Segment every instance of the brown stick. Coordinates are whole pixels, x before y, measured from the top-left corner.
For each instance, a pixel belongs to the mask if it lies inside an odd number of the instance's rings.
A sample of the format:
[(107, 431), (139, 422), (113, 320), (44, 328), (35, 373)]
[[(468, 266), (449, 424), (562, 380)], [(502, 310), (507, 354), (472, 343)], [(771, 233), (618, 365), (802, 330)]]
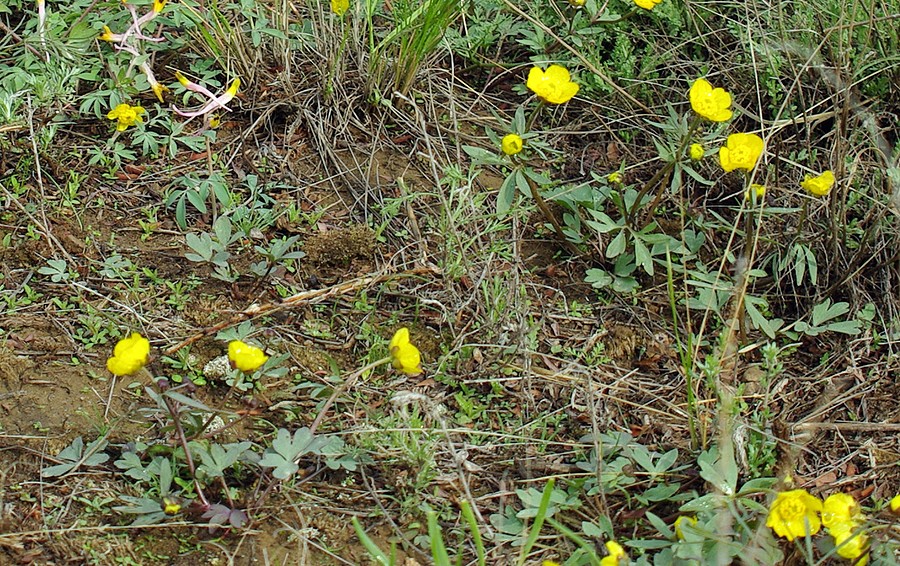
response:
[(244, 310), (227, 320), (207, 328), (164, 351), (163, 355), (170, 356), (182, 348), (210, 335), (249, 319), (255, 318), (288, 308), (309, 304), (314, 304), (334, 297), (352, 292), (396, 278), (424, 275), (439, 275), (440, 273), (436, 268), (428, 267), (421, 267), (396, 273), (390, 273), (360, 278), (338, 284), (331, 287), (301, 292), (278, 302), (272, 302), (261, 305), (253, 305)]

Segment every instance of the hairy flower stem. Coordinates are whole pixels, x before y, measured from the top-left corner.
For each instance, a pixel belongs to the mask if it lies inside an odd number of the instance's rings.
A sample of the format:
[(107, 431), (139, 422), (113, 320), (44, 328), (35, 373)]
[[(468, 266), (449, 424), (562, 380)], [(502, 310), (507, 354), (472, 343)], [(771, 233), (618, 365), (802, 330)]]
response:
[(582, 253), (566, 236), (559, 221), (546, 202), (540, 194), (539, 190), (535, 181), (526, 175), (524, 175), (530, 189), (531, 194), (534, 200), (545, 219), (549, 221), (553, 228), (558, 238), (567, 250), (575, 256), (581, 256)]
[(209, 508), (210, 505), (204, 494), (200, 483), (196, 475), (196, 470), (184, 431), (179, 419), (177, 409), (171, 399), (164, 395), (161, 395), (169, 412), (172, 417), (176, 432), (177, 438), (185, 453), (186, 464), (193, 480), (198, 497), (205, 508)]
[(701, 116), (694, 115), (691, 120), (686, 135), (682, 138), (676, 151), (669, 162), (654, 175), (640, 190), (631, 210), (626, 211), (626, 217), (629, 224), (634, 221), (637, 210), (642, 208), (641, 204), (644, 197), (653, 189), (659, 187), (652, 203), (647, 209), (648, 213), (646, 222), (639, 229), (643, 229), (653, 218), (656, 207), (659, 203), (665, 190), (667, 180), (677, 164), (681, 160), (684, 153), (701, 121)]
[[(564, 232), (560, 223), (541, 195), (535, 181), (526, 174), (523, 175), (527, 182), (532, 196), (542, 214), (550, 223), (554, 229), (559, 240), (570, 253), (575, 256), (581, 256), (582, 252), (566, 237)], [(527, 122), (523, 134), (530, 131), (538, 115), (547, 104), (542, 100), (539, 100), (538, 106), (534, 109)], [(519, 162), (514, 155), (513, 160), (518, 166)]]

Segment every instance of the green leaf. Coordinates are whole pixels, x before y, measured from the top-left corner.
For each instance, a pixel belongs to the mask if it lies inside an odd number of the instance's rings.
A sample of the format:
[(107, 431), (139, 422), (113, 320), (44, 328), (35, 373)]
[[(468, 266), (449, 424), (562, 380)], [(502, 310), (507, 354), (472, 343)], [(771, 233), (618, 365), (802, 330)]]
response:
[(615, 258), (625, 252), (626, 248), (626, 237), (624, 229), (618, 233), (615, 238), (611, 241), (607, 247), (605, 254), (606, 258)]

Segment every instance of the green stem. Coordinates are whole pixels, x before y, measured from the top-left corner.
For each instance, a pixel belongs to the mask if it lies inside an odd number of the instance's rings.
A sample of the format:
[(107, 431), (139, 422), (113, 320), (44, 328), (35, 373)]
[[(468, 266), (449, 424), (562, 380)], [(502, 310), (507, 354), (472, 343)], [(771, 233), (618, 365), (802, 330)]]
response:
[(651, 206), (647, 208), (648, 212), (648, 218), (652, 218), (656, 206), (661, 199), (662, 193), (665, 187), (665, 183), (659, 183), (664, 176), (667, 178), (674, 168), (677, 163), (682, 159), (685, 151), (701, 121), (700, 117), (695, 114), (690, 123), (686, 135), (682, 138), (676, 151), (671, 161), (662, 168), (642, 187), (634, 204), (631, 210), (626, 211), (626, 220), (631, 224), (637, 211), (642, 208), (641, 203), (644, 197), (659, 184), (660, 188)]
[(566, 236), (559, 221), (546, 202), (540, 194), (536, 182), (523, 172), (523, 175), (529, 187), (532, 196), (534, 200), (545, 219), (549, 221), (553, 228), (558, 238), (568, 251), (575, 256), (580, 256), (581, 252)]

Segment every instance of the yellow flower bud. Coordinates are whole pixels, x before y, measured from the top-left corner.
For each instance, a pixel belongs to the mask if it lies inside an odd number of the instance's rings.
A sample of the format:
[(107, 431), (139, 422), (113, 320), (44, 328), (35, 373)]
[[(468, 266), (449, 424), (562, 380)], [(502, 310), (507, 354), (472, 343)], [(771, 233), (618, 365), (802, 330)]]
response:
[(513, 132), (503, 137), (501, 143), (502, 151), (507, 155), (511, 156), (520, 153), (523, 148), (523, 141), (521, 137)]
[(244, 372), (251, 372), (256, 370), (268, 360), (268, 356), (259, 348), (245, 343), (239, 340), (234, 340), (229, 343), (228, 348), (228, 357), (234, 367)]
[(119, 340), (114, 348), (113, 356), (107, 360), (107, 367), (110, 372), (118, 376), (132, 375), (138, 371), (148, 362), (150, 349), (149, 341), (143, 337), (138, 333), (132, 333), (129, 337)]
[(689, 149), (690, 159), (695, 162), (700, 160), (704, 157), (705, 151), (703, 147), (698, 143), (693, 143)]
[(419, 351), (410, 341), (410, 334), (408, 328), (399, 328), (392, 338), (389, 344), (389, 350), (392, 360), (392, 364), (394, 368), (408, 375), (413, 376), (418, 375), (422, 373), (421, 364), (421, 355)]
[(832, 171), (827, 170), (820, 175), (815, 177), (807, 175), (801, 183), (801, 187), (808, 191), (813, 195), (818, 197), (827, 196), (835, 183), (835, 179)]

